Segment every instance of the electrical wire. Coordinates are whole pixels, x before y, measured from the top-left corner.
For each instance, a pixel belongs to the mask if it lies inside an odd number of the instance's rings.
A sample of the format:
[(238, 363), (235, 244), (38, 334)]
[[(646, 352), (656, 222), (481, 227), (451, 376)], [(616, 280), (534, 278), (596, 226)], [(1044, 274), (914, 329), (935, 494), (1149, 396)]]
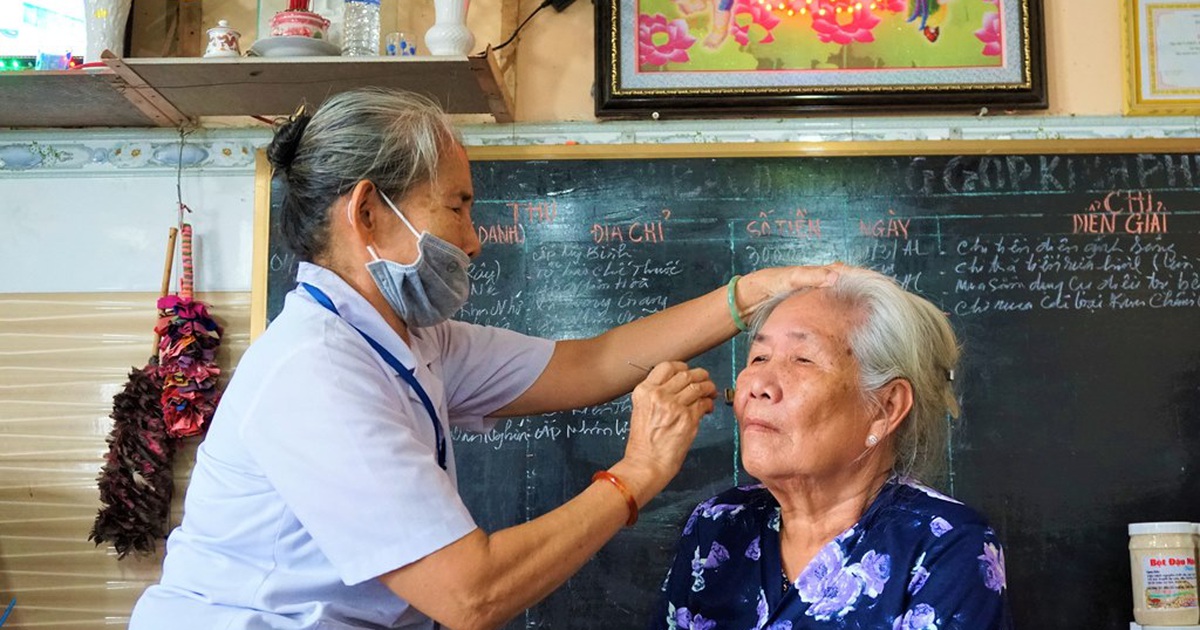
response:
[(185, 211), (190, 214), (193, 210), (185, 204), (182, 199), (182, 188), (181, 184), (183, 165), (182, 163), (185, 140), (188, 134), (183, 127), (179, 127), (179, 148), (177, 162), (176, 177), (176, 188), (178, 209), (177, 212), (177, 224), (181, 230)]
[(536, 9), (517, 27), (509, 38), (504, 42), (492, 48), (492, 50), (498, 50), (506, 46), (513, 41), (522, 28), (538, 13), (545, 8), (553, 4), (552, 0), (544, 0), (542, 4)]

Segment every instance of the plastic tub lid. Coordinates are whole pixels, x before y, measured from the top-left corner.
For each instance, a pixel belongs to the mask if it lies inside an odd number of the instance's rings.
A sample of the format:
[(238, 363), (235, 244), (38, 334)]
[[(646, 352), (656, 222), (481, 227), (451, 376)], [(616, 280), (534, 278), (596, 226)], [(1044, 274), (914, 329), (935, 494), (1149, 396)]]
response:
[(1144, 523), (1132, 523), (1128, 524), (1128, 535), (1159, 534), (1194, 534), (1195, 528), (1191, 522), (1146, 522)]

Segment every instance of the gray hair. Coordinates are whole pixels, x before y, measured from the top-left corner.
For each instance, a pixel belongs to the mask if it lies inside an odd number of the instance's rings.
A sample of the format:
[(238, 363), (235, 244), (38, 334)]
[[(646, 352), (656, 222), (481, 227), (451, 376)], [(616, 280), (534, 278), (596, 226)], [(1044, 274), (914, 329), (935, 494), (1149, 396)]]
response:
[[(850, 332), (849, 343), (860, 368), (860, 389), (870, 404), (877, 404), (871, 395), (894, 379), (903, 378), (912, 385), (914, 401), (909, 416), (896, 430), (894, 473), (936, 482), (943, 470), (948, 442), (948, 416), (957, 417), (960, 412), (951, 377), (959, 361), (960, 349), (953, 330), (945, 314), (929, 301), (905, 290), (892, 278), (864, 268), (840, 267), (838, 282), (826, 289), (834, 299), (863, 314), (861, 322)], [(752, 319), (750, 333), (753, 340), (778, 304), (804, 290), (777, 295), (757, 310)]]
[(339, 93), (331, 97), (311, 116), (300, 114), (280, 126), (268, 150), (268, 156), (286, 185), (280, 229), (288, 246), (302, 260), (311, 261), (324, 253), (328, 242), (329, 209), (334, 200), (350, 191), (359, 181), (370, 180), (384, 194), (393, 199), (403, 198), (414, 186), (435, 180), (441, 150), (461, 142), (444, 111), (432, 100), (414, 93), (376, 88), (369, 88)]

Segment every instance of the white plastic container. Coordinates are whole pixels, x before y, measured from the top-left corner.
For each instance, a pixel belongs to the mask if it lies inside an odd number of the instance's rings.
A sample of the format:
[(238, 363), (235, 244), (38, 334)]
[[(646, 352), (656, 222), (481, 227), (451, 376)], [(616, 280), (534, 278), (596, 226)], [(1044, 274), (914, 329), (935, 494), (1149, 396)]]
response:
[(1200, 606), (1197, 599), (1196, 553), (1194, 539), (1195, 527), (1190, 522), (1159, 522), (1155, 523), (1133, 523), (1128, 525), (1134, 616), (1137, 623), (1146, 626), (1183, 626), (1200, 624)]
[(1200, 573), (1200, 523), (1193, 523), (1193, 540), (1194, 550), (1197, 561), (1198, 573)]

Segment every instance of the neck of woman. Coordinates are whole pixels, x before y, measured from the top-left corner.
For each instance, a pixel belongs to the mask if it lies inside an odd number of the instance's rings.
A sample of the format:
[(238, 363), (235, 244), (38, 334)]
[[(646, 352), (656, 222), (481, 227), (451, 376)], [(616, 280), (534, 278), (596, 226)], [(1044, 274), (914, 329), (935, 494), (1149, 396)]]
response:
[(848, 471), (822, 478), (795, 477), (778, 484), (767, 484), (768, 488), (781, 505), (780, 545), (785, 574), (793, 581), (823, 547), (858, 521), (865, 512), (891, 474), (891, 467), (880, 465)]
[[(406, 345), (411, 347), (411, 343), (407, 325), (396, 313), (384, 297), (376, 290), (373, 296), (367, 296), (368, 300), (380, 314), (388, 325), (399, 335)], [(374, 283), (370, 286), (374, 290)]]
[(316, 263), (323, 266), (332, 271), (340, 277), (371, 304), (389, 326), (399, 335), (406, 345), (411, 345), (408, 329), (406, 324), (392, 308), (377, 286), (374, 280), (362, 261), (325, 261)]

